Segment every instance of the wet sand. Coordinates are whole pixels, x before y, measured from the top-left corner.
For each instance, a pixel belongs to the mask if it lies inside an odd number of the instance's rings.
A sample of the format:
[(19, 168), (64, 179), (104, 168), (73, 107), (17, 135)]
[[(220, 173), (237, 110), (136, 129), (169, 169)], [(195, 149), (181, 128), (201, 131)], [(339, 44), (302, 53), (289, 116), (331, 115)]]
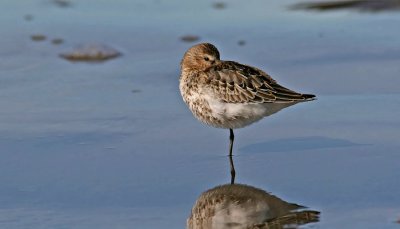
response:
[[(398, 179), (400, 108), (400, 66), (399, 13), (361, 14), (351, 11), (293, 11), (288, 8), (301, 1), (228, 1), (224, 9), (215, 9), (212, 1), (199, 2), (102, 0), (72, 1), (70, 7), (58, 7), (50, 1), (31, 0), (23, 2), (6, 0), (0, 3), (0, 58), (0, 146), (0, 228), (113, 228), (184, 228), (192, 207), (200, 194), (211, 187), (229, 182), (229, 162), (227, 157), (228, 131), (206, 127), (193, 118), (180, 97), (178, 90), (179, 64), (185, 50), (196, 42), (182, 42), (181, 35), (192, 34), (200, 37), (199, 42), (210, 41), (220, 49), (223, 59), (235, 60), (262, 68), (287, 87), (318, 95), (317, 101), (290, 108), (244, 129), (237, 130), (234, 150), (237, 181), (268, 191), (290, 203), (301, 203), (321, 213), (320, 222), (308, 225), (320, 228), (397, 228), (400, 214), (400, 186)], [(64, 61), (59, 54), (77, 45), (91, 42), (107, 44), (124, 54), (120, 57), (96, 64)], [(32, 34), (44, 34), (48, 38), (40, 42), (30, 40)], [(50, 41), (60, 37), (64, 42), (56, 46)], [(32, 20), (23, 19), (25, 15), (32, 15)], [(237, 45), (241, 39), (246, 45)]]

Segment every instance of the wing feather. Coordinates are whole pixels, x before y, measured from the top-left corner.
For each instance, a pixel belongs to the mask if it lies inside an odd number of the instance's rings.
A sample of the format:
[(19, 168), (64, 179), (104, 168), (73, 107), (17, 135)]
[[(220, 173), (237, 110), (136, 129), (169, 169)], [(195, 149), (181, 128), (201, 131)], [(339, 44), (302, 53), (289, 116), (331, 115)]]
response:
[(284, 103), (297, 102), (311, 99), (315, 97), (314, 95), (302, 94), (286, 88), (280, 85), (266, 73), (256, 68), (231, 61), (221, 61), (221, 63), (208, 69), (206, 73), (208, 77), (207, 81), (215, 94), (225, 102), (230, 103), (270, 103), (279, 102)]

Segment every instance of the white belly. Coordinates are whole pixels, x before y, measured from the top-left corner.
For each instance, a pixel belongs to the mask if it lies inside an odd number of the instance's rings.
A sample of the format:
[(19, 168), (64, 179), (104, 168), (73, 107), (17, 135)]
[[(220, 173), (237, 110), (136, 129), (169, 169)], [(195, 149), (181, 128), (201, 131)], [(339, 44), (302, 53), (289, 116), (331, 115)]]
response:
[(251, 124), (265, 117), (275, 113), (284, 108), (292, 105), (295, 103), (226, 103), (213, 98), (210, 96), (205, 96), (204, 98), (208, 103), (212, 112), (213, 116), (222, 121), (222, 125), (217, 127), (224, 128), (233, 128), (231, 129), (241, 128)]
[(251, 124), (265, 117), (275, 113), (282, 109), (295, 104), (297, 102), (281, 103), (226, 103), (214, 97), (211, 91), (206, 92), (202, 90), (188, 90), (185, 86), (184, 81), (181, 81), (180, 88), (181, 93), (184, 100), (187, 104), (195, 117), (202, 122), (217, 128), (234, 129), (241, 128)]

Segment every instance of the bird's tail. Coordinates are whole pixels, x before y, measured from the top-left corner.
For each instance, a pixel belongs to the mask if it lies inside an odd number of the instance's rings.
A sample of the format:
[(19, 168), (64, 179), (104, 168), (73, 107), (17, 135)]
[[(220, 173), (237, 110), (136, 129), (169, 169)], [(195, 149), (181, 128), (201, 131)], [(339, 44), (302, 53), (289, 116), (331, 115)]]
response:
[(315, 100), (316, 98), (316, 96), (312, 94), (302, 94), (302, 98), (307, 101)]

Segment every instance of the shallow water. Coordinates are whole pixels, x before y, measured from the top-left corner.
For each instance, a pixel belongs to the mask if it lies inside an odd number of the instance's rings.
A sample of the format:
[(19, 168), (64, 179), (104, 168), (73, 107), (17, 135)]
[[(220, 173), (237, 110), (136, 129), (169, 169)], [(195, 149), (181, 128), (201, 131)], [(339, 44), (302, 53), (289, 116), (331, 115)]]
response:
[[(299, 1), (228, 1), (223, 9), (213, 8), (213, 1), (182, 2), (157, 0), (153, 1), (101, 0), (73, 1), (65, 8), (48, 0), (31, 0), (21, 1), (3, 0), (0, 4), (0, 108), (0, 228), (184, 228), (191, 209), (199, 195), (206, 190), (229, 182), (228, 131), (206, 127), (193, 118), (180, 97), (178, 90), (179, 62), (185, 50), (193, 44), (181, 40), (182, 35), (197, 35), (201, 41), (210, 41), (219, 48), (223, 59), (239, 60), (266, 70), (280, 83), (294, 90), (317, 94), (318, 100), (291, 107), (248, 127), (236, 131), (235, 150), (236, 181), (271, 192), (286, 201), (304, 205), (321, 212), (320, 222), (303, 226), (317, 228), (399, 228), (395, 222), (400, 216), (400, 185), (398, 177), (400, 112), (400, 45), (399, 14), (393, 12), (373, 14), (344, 11), (332, 12), (293, 11), (288, 8)], [(101, 63), (72, 63), (60, 58), (59, 54), (77, 45), (88, 42), (105, 43), (122, 52), (123, 56)], [(42, 34), (48, 39), (42, 41), (31, 41), (31, 35)], [(64, 42), (58, 45), (50, 43), (53, 38), (62, 38)], [(246, 45), (237, 45), (243, 39)]]

